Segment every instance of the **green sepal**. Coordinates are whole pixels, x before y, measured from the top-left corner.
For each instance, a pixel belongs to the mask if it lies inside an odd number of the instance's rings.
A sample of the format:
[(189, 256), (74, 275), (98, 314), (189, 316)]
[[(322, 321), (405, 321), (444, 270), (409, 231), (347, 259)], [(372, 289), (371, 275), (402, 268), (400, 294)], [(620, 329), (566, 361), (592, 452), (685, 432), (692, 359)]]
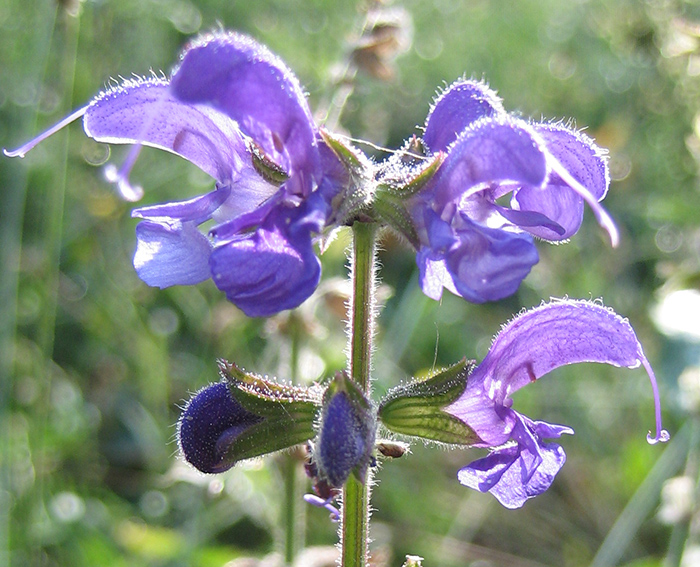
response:
[(431, 157), (426, 165), (422, 167), (418, 173), (400, 182), (393, 181), (391, 184), (379, 184), (377, 191), (388, 193), (397, 198), (402, 199), (406, 199), (413, 196), (422, 190), (434, 176), (443, 162), (446, 156), (445, 152), (439, 152)]
[(418, 248), (420, 244), (418, 234), (415, 228), (412, 220), (402, 200), (397, 198), (387, 191), (377, 191), (373, 205), (376, 215), (385, 223), (407, 239), (413, 247)]
[(332, 397), (344, 391), (347, 395), (356, 412), (368, 420), (372, 418), (372, 406), (361, 389), (354, 381), (350, 379), (346, 372), (337, 372), (332, 380), (325, 389), (323, 396), (323, 404), (327, 405)]
[(247, 410), (262, 417), (273, 417), (281, 415), (315, 414), (322, 401), (322, 389), (315, 385), (310, 387), (304, 387), (282, 384), (255, 374), (246, 372), (235, 364), (220, 359), (218, 362), (221, 375), (227, 382), (234, 398)]
[(219, 360), (220, 374), (225, 378), (232, 396), (247, 410), (261, 418), (259, 422), (252, 425), (240, 433), (227, 451), (225, 459), (230, 462), (235, 462), (282, 450), (307, 441), (315, 436), (315, 425), (321, 404), (322, 390), (316, 386), (306, 388), (280, 384), (257, 375), (246, 372), (234, 364)]
[(347, 145), (336, 136), (321, 127), (319, 132), (323, 140), (326, 144), (336, 155), (351, 174), (360, 175), (365, 175), (368, 165), (367, 157), (355, 147)]
[(345, 187), (333, 200), (332, 206), (335, 213), (335, 222), (339, 224), (349, 223), (354, 219), (364, 216), (371, 212), (371, 203), (373, 202), (376, 184), (374, 177), (375, 168), (371, 161), (358, 149), (346, 143), (336, 136), (322, 128), (319, 132), (323, 142), (335, 155), (341, 163), (347, 173), (348, 177)]
[[(413, 176), (404, 177), (404, 173), (389, 181), (378, 185), (374, 196), (373, 209), (376, 216), (385, 223), (407, 239), (416, 249), (420, 246), (419, 237), (410, 214), (406, 208), (405, 201), (422, 190), (433, 177), (444, 159), (444, 153), (438, 153)], [(413, 155), (412, 151), (406, 155)]]
[(458, 363), (424, 380), (418, 380), (398, 386), (389, 391), (380, 404), (378, 414), (381, 423), (392, 432), (421, 438), (452, 445), (473, 445), (481, 440), (468, 425), (457, 418), (445, 412), (444, 408), (456, 400), (465, 390), (469, 374), (474, 366), (474, 362), (464, 359)]

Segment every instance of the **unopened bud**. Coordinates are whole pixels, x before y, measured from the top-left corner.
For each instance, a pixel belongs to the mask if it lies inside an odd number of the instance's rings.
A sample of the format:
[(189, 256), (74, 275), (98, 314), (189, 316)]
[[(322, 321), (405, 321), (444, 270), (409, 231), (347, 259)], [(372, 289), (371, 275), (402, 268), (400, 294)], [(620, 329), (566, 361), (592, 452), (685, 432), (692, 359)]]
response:
[(370, 403), (354, 382), (344, 373), (337, 373), (324, 394), (321, 424), (314, 457), (318, 467), (320, 479), (326, 479), (331, 487), (341, 487), (352, 473), (363, 483), (367, 469), (372, 459), (376, 432), (376, 414)]
[(202, 473), (223, 473), (240, 461), (285, 449), (306, 441), (314, 437), (314, 425), (322, 396), (318, 389), (286, 386), (243, 371), (236, 366), (220, 361), (220, 368), (224, 381), (208, 386), (201, 390), (188, 402), (178, 423), (178, 438), (181, 451), (185, 459)]

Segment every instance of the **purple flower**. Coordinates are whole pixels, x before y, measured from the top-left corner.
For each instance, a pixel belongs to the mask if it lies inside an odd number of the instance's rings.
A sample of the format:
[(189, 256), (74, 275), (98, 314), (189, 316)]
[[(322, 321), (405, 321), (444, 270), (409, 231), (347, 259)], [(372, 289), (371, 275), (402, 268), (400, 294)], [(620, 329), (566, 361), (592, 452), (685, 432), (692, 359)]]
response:
[[(440, 299), (444, 287), (472, 302), (494, 301), (512, 295), (539, 258), (532, 237), (553, 241), (566, 240), (578, 230), (582, 222), (584, 201), (588, 203), (616, 245), (618, 238), (616, 227), (599, 203), (607, 192), (609, 178), (605, 154), (586, 136), (561, 124), (525, 122), (505, 112), (498, 96), (483, 83), (472, 81), (459, 81), (447, 89), (437, 100), (427, 118), (423, 140), (426, 156), (444, 155), (444, 161), (424, 188), (409, 199), (408, 208), (417, 232), (417, 259), (422, 290), (433, 299)], [(503, 205), (502, 198), (510, 194), (510, 206)]]
[[(249, 316), (266, 316), (300, 305), (314, 290), (320, 279), (321, 265), (313, 250), (313, 239), (331, 219), (331, 201), (344, 181), (337, 157), (323, 144), (298, 80), (280, 59), (249, 37), (233, 33), (215, 33), (188, 44), (170, 80), (142, 79), (126, 82), (97, 96), (93, 101), (23, 147), (6, 155), (22, 156), (43, 139), (82, 115), (86, 134), (101, 143), (135, 144), (121, 170), (108, 169), (108, 176), (128, 200), (138, 200), (142, 191), (128, 182), (128, 175), (142, 145), (163, 149), (187, 159), (216, 180), (215, 190), (187, 200), (137, 208), (131, 214), (142, 220), (136, 228), (137, 240), (134, 264), (139, 277), (152, 287), (196, 284), (211, 277), (226, 296)], [(208, 220), (215, 225), (206, 236), (197, 228)]]
[(652, 384), (656, 414), (656, 434), (647, 436), (650, 442), (667, 441), (668, 433), (662, 429), (658, 391), (655, 377), (633, 330), (627, 321), (602, 305), (584, 301), (561, 300), (546, 304), (522, 314), (505, 326), (493, 343), (486, 357), (470, 375), (465, 389), (459, 398), (444, 408), (445, 412), (467, 425), (480, 440), (471, 446), (492, 448), (492, 452), (486, 457), (473, 462), (459, 471), (458, 478), (462, 484), (482, 492), (490, 491), (506, 508), (519, 508), (526, 500), (546, 491), (565, 461), (565, 452), (558, 444), (544, 441), (574, 432), (570, 427), (532, 420), (512, 409), (511, 395), (522, 387), (536, 380), (559, 366), (582, 362), (598, 362), (620, 367), (636, 368), (641, 365), (646, 369)]

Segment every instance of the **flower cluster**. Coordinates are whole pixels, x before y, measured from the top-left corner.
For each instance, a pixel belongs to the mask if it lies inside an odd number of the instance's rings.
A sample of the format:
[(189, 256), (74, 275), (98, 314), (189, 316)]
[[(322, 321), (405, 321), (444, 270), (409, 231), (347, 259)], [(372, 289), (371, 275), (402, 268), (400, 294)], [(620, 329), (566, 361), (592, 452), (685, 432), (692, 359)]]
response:
[[(430, 298), (440, 299), (443, 287), (474, 303), (497, 300), (513, 294), (539, 257), (532, 237), (553, 241), (569, 239), (581, 226), (584, 202), (588, 203), (616, 245), (616, 227), (599, 203), (607, 192), (609, 177), (604, 153), (588, 137), (559, 123), (528, 123), (506, 112), (496, 94), (483, 83), (463, 80), (453, 84), (438, 97), (427, 118), (423, 138), (378, 166), (316, 126), (297, 78), (279, 58), (247, 36), (222, 32), (202, 37), (188, 45), (170, 79), (130, 80), (105, 92), (48, 131), (7, 156), (21, 156), (59, 128), (82, 116), (86, 134), (99, 142), (135, 145), (121, 170), (108, 169), (109, 176), (127, 199), (139, 199), (140, 192), (127, 178), (142, 145), (151, 146), (177, 154), (202, 169), (216, 181), (214, 191), (190, 199), (136, 208), (131, 215), (139, 219), (134, 265), (139, 277), (152, 287), (195, 284), (210, 278), (245, 314), (258, 318), (296, 307), (311, 295), (320, 280), (321, 265), (314, 251), (314, 239), (326, 229), (354, 220), (358, 215), (393, 226), (416, 247), (422, 289)], [(206, 235), (198, 228), (208, 222), (213, 224)], [(510, 193), (510, 208), (498, 201)]]
[[(415, 248), (422, 290), (431, 298), (440, 299), (444, 288), (474, 303), (501, 299), (514, 293), (539, 257), (533, 240), (564, 241), (579, 230), (586, 202), (616, 245), (618, 237), (614, 223), (600, 204), (608, 189), (609, 176), (604, 152), (588, 137), (560, 123), (530, 123), (506, 112), (496, 93), (479, 81), (459, 80), (440, 94), (428, 115), (423, 134), (383, 163), (374, 164), (340, 137), (317, 127), (297, 79), (280, 59), (248, 36), (219, 32), (189, 43), (170, 79), (130, 80), (97, 96), (93, 101), (8, 156), (22, 156), (50, 134), (82, 116), (86, 134), (99, 142), (134, 145), (122, 168), (107, 171), (126, 199), (137, 200), (141, 191), (129, 183), (129, 173), (142, 146), (156, 147), (183, 157), (216, 180), (212, 192), (184, 200), (136, 208), (131, 214), (139, 219), (134, 265), (138, 276), (151, 286), (193, 285), (209, 278), (248, 316), (268, 316), (300, 305), (314, 292), (322, 269), (314, 248), (321, 233), (355, 221), (385, 224), (396, 230)], [(221, 362), (222, 381), (198, 391), (184, 409), (178, 427), (179, 446), (185, 459), (203, 473), (219, 473), (244, 460), (307, 442), (313, 453), (308, 468), (316, 479), (317, 495), (307, 499), (335, 511), (331, 499), (352, 474), (363, 483), (378, 453), (394, 456), (404, 451), (376, 443), (378, 423), (393, 433), (454, 445), (487, 448), (491, 453), (458, 471), (463, 485), (493, 494), (505, 507), (514, 508), (547, 489), (566, 460), (562, 446), (547, 440), (574, 432), (568, 427), (529, 419), (512, 408), (512, 393), (562, 365), (588, 361), (647, 370), (654, 392), (657, 430), (650, 443), (669, 439), (662, 427), (656, 378), (628, 321), (598, 303), (561, 299), (526, 312), (505, 326), (480, 364), (464, 361), (430, 378), (396, 387), (376, 407), (344, 373), (338, 373), (324, 389), (284, 386)]]

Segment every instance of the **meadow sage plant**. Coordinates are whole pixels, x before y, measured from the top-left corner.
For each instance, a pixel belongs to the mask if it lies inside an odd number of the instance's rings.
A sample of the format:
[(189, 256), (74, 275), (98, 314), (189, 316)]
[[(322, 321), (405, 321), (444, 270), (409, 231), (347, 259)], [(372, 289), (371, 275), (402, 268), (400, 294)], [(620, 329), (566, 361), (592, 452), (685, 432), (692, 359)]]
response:
[[(191, 41), (171, 77), (126, 81), (103, 93), (36, 139), (6, 155), (20, 157), (52, 133), (82, 116), (85, 133), (101, 143), (135, 145), (120, 170), (111, 165), (108, 174), (126, 199), (137, 200), (141, 192), (128, 178), (141, 145), (157, 147), (185, 158), (215, 179), (214, 190), (194, 198), (134, 209), (137, 219), (134, 265), (138, 276), (151, 286), (193, 285), (209, 278), (248, 316), (263, 317), (299, 306), (315, 291), (322, 270), (315, 248), (322, 235), (343, 225), (353, 227), (352, 273), (353, 293), (349, 310), (350, 343), (348, 369), (322, 385), (288, 386), (220, 361), (221, 380), (198, 391), (183, 410), (177, 429), (183, 459), (204, 473), (221, 473), (243, 460), (303, 444), (309, 448), (307, 467), (316, 492), (305, 500), (329, 509), (340, 522), (343, 566), (367, 565), (369, 485), (377, 454), (400, 456), (404, 446), (377, 442), (378, 428), (451, 446), (488, 448), (490, 454), (462, 468), (456, 476), (464, 486), (493, 494), (505, 507), (516, 508), (547, 489), (566, 460), (562, 446), (549, 440), (574, 431), (566, 426), (531, 420), (512, 408), (511, 394), (559, 366), (586, 361), (647, 370), (654, 392), (656, 431), (649, 441), (665, 441), (655, 376), (630, 323), (599, 303), (562, 299), (525, 311), (502, 328), (481, 364), (464, 360), (428, 378), (397, 386), (376, 404), (370, 397), (377, 227), (386, 226), (400, 234), (415, 250), (423, 293), (439, 300), (444, 288), (476, 304), (513, 295), (538, 259), (534, 238), (560, 242), (572, 237), (581, 225), (586, 202), (616, 246), (618, 230), (600, 203), (609, 188), (606, 154), (587, 136), (562, 123), (530, 122), (506, 112), (498, 95), (482, 82), (461, 79), (440, 93), (428, 115), (421, 139), (415, 136), (383, 163), (372, 162), (342, 137), (317, 126), (297, 78), (277, 56), (248, 36), (220, 31)], [(342, 510), (335, 509), (334, 500), (342, 492)]]

